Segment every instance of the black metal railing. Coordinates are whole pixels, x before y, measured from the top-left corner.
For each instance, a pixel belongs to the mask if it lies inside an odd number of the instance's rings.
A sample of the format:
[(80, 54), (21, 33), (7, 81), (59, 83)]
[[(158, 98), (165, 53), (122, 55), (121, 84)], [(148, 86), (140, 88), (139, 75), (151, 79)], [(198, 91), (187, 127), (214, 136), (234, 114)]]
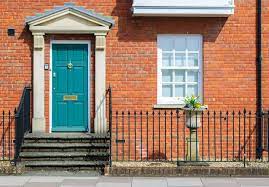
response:
[(110, 85), (106, 92), (106, 97), (108, 100), (108, 108), (107, 106), (108, 112), (108, 132), (110, 139), (109, 154), (110, 152), (109, 165), (112, 166), (112, 143), (111, 139), (112, 135), (112, 89)]
[(264, 114), (260, 117), (254, 112), (245, 110), (236, 112), (232, 111), (219, 112), (215, 111), (202, 111), (160, 110), (154, 111), (124, 112), (114, 112), (112, 116), (111, 125), (113, 128), (111, 132), (112, 146), (113, 148), (111, 157), (112, 161), (149, 161), (194, 162), (247, 162), (256, 161), (256, 140), (257, 142), (256, 119), (261, 118), (263, 127), (263, 149), (262, 160), (269, 161), (269, 153), (268, 149), (269, 139), (269, 114)]
[(6, 112), (4, 111), (3, 110), (1, 114), (0, 129), (0, 133), (1, 137), (0, 142), (0, 161), (10, 161), (13, 159), (14, 151), (13, 141), (12, 141), (14, 137), (14, 113), (10, 111)]
[(30, 131), (31, 129), (31, 88), (29, 87), (25, 87), (18, 108), (13, 111), (7, 111), (9, 112), (2, 111), (0, 117), (0, 138), (1, 136), (0, 143), (0, 161), (12, 161), (14, 164), (17, 161), (24, 136), (25, 133)]
[(19, 106), (17, 110), (15, 108), (15, 139), (14, 143), (15, 143), (14, 162), (16, 163), (19, 157), (20, 150), (23, 143), (25, 134), (31, 131), (31, 88), (29, 87), (25, 87), (23, 92)]

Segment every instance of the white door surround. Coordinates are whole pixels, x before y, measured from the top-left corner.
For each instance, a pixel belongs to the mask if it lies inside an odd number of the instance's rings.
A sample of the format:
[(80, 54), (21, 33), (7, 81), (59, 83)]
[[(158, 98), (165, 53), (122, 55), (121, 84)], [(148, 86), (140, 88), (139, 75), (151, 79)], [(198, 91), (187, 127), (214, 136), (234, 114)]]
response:
[(106, 64), (105, 59), (106, 53), (106, 36), (110, 29), (114, 25), (114, 21), (110, 18), (103, 16), (92, 11), (86, 10), (85, 8), (76, 6), (72, 3), (68, 3), (63, 6), (55, 8), (43, 14), (31, 17), (29, 17), (26, 21), (34, 38), (33, 51), (33, 109), (32, 132), (45, 132), (45, 95), (44, 64), (45, 60), (44, 49), (45, 49), (44, 38), (44, 34), (94, 34), (96, 39), (95, 43), (95, 65), (97, 70), (95, 74), (95, 126), (95, 132), (100, 134), (108, 132), (107, 131), (105, 115), (105, 105), (106, 73)]

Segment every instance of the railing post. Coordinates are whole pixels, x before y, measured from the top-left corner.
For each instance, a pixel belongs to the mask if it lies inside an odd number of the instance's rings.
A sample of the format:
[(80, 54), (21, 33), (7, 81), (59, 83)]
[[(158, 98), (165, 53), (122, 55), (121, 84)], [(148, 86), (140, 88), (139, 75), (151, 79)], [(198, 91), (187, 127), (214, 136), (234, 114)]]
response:
[(14, 112), (14, 121), (15, 125), (14, 127), (15, 131), (15, 135), (13, 143), (14, 143), (14, 154), (13, 165), (16, 165), (17, 159), (17, 154), (18, 146), (17, 144), (18, 140), (17, 142), (18, 132), (17, 125), (18, 121), (17, 110), (15, 107)]
[(244, 167), (246, 167), (246, 109), (244, 109), (244, 114), (243, 112), (244, 116), (244, 120), (243, 118), (244, 122), (243, 120), (244, 125), (243, 123), (244, 133), (243, 131), (244, 135), (243, 136), (244, 140), (242, 141), (244, 141), (244, 145), (243, 149), (244, 155), (243, 159)]
[(267, 162), (269, 162), (269, 110), (267, 113), (267, 128), (266, 126), (267, 132)]
[(110, 144), (110, 158), (109, 162), (110, 168), (112, 165), (112, 90), (110, 85), (109, 87), (109, 92), (108, 90), (109, 94), (109, 128)]
[(11, 142), (10, 144), (11, 138), (11, 113), (9, 109), (8, 118), (8, 143), (9, 157), (9, 162), (11, 158)]
[(256, 135), (257, 133), (256, 137), (257, 135), (256, 139), (257, 137), (256, 152), (256, 158), (258, 159), (262, 159), (262, 149), (263, 151), (262, 144), (262, 120), (263, 112), (259, 110), (258, 112), (257, 110), (256, 117)]
[(2, 115), (2, 159), (5, 160), (5, 113), (3, 110)]
[(25, 97), (24, 106), (25, 120), (24, 124), (25, 124), (24, 134), (25, 132), (29, 132), (31, 131), (30, 126), (30, 120), (31, 122), (30, 117), (30, 93), (31, 92), (27, 91)]

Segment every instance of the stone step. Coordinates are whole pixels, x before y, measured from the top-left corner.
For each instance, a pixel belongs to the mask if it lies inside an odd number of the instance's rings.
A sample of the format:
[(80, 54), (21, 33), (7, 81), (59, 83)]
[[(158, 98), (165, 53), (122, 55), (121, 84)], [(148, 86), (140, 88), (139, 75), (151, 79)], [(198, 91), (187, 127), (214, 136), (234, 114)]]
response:
[(107, 152), (110, 150), (107, 148), (98, 148), (88, 147), (82, 148), (84, 147), (80, 148), (48, 148), (50, 147), (46, 148), (39, 148), (37, 147), (29, 148), (25, 147), (27, 148), (23, 148), (22, 147), (21, 152)]
[(25, 136), (24, 141), (26, 143), (82, 143), (80, 142), (87, 143), (105, 143), (109, 141), (110, 139), (108, 135), (101, 135), (82, 133), (30, 133)]
[(105, 138), (109, 139), (109, 135), (108, 134), (103, 135), (87, 133), (29, 133), (25, 135), (26, 140), (28, 137), (28, 139), (32, 138), (33, 139), (101, 139)]
[(108, 164), (108, 161), (24, 161), (23, 163), (25, 167), (40, 167), (38, 168), (45, 167), (59, 167), (63, 168), (74, 167), (79, 167), (83, 168), (92, 167), (106, 167), (104, 166)]
[(24, 143), (22, 146), (21, 151), (24, 152), (103, 152), (108, 151), (109, 147), (109, 144), (107, 143)]
[(109, 162), (109, 152), (110, 140), (108, 135), (100, 135), (84, 133), (30, 133), (25, 136), (23, 145), (22, 145), (20, 154), (21, 164), (27, 168), (31, 171), (36, 171), (45, 170), (52, 171), (56, 170), (63, 171), (79, 171), (83, 170), (87, 171), (92, 170), (97, 170), (103, 172), (104, 168)]
[(56, 149), (60, 149), (77, 148), (109, 148), (109, 144), (105, 143), (25, 143), (22, 145), (22, 149), (27, 148), (35, 148), (40, 149), (45, 148)]
[(109, 153), (107, 152), (21, 152), (20, 157), (22, 161), (47, 161), (51, 160), (66, 161), (84, 161), (82, 160), (89, 161), (105, 161), (109, 160)]
[(22, 152), (20, 155), (20, 157), (34, 157), (32, 158), (41, 157), (69, 157), (88, 156), (109, 156), (109, 153), (105, 152)]
[(25, 138), (24, 143), (105, 143), (109, 142), (108, 140), (104, 139), (86, 140), (88, 139), (26, 139)]

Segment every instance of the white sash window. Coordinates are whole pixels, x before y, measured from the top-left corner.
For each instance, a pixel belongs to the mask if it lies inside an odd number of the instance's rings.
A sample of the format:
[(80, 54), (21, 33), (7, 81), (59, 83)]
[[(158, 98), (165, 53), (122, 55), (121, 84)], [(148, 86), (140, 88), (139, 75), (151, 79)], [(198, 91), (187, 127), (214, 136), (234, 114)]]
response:
[(183, 104), (185, 96), (191, 96), (193, 95), (202, 97), (202, 36), (198, 35), (158, 35), (158, 104)]

